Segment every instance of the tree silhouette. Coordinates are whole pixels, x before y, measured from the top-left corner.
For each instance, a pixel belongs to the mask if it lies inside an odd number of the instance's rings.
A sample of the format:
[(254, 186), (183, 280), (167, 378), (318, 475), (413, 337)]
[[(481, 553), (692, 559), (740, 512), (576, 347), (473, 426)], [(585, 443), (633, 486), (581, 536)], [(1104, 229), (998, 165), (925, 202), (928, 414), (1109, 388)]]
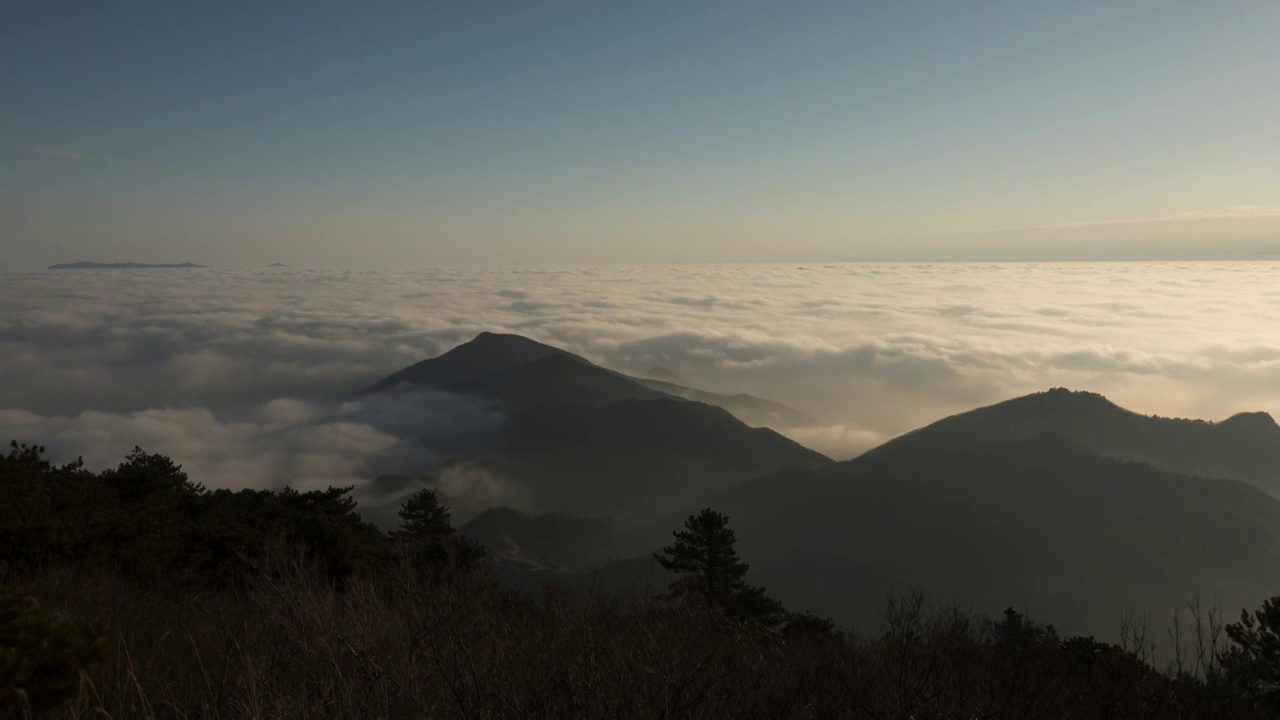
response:
[(1222, 665), (1229, 678), (1259, 705), (1273, 712), (1280, 711), (1280, 596), (1264, 601), (1262, 608), (1251, 613), (1242, 610), (1240, 622), (1228, 624), (1224, 630), (1235, 645), (1222, 656)]
[(674, 532), (675, 542), (653, 556), (663, 567), (679, 576), (670, 586), (669, 597), (684, 603), (695, 604), (706, 608), (708, 612), (732, 618), (751, 620), (769, 626), (777, 626), (785, 620), (785, 612), (781, 604), (765, 595), (764, 589), (748, 585), (743, 579), (750, 567), (738, 558), (735, 548), (736, 538), (726, 516), (707, 508), (700, 513), (689, 517), (683, 531)]
[(446, 537), (455, 534), (450, 521), (451, 514), (448, 508), (440, 503), (434, 489), (421, 489), (413, 494), (402, 506), (398, 514), (401, 519), (400, 528), (392, 533), (393, 537), (409, 540)]
[(801, 613), (788, 613), (785, 620), (784, 635), (794, 637), (834, 637), (838, 635), (838, 631), (834, 621), (829, 618), (821, 616), (806, 611)]
[(440, 503), (435, 490), (421, 489), (413, 494), (403, 504), (398, 514), (401, 519), (400, 527), (391, 533), (391, 538), (421, 567), (464, 572), (470, 572), (485, 555), (484, 548), (469, 538), (456, 535), (450, 521), (451, 514), (447, 506)]
[(137, 502), (162, 493), (174, 493), (186, 497), (200, 495), (206, 491), (202, 484), (191, 482), (181, 467), (166, 456), (144, 452), (140, 447), (136, 447), (117, 468), (101, 472), (100, 480), (115, 490), (122, 501)]

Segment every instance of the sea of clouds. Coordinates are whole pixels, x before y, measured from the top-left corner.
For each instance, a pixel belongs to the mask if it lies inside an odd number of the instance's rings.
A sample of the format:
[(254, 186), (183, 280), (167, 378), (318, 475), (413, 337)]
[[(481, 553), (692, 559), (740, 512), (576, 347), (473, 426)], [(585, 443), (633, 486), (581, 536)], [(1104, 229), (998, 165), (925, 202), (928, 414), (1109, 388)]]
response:
[(0, 275), (0, 438), (44, 444), (57, 460), (82, 456), (93, 469), (115, 464), (134, 446), (171, 455), (197, 479), (214, 487), (356, 485), (377, 474), (427, 468), (436, 458), (416, 438), (444, 428), (485, 429), (502, 424), (501, 413), (472, 399), (428, 391), (373, 398), (359, 392), (390, 372), (447, 350), (484, 330), (524, 334), (633, 375), (661, 366), (703, 390), (752, 393), (788, 404), (818, 419), (813, 426), (776, 429), (833, 457), (844, 458), (947, 414), (1054, 386), (1094, 390), (1142, 414), (1220, 419), (1243, 410), (1280, 411), (1280, 263), (1049, 263), (551, 267), (385, 271), (238, 270), (72, 271)]

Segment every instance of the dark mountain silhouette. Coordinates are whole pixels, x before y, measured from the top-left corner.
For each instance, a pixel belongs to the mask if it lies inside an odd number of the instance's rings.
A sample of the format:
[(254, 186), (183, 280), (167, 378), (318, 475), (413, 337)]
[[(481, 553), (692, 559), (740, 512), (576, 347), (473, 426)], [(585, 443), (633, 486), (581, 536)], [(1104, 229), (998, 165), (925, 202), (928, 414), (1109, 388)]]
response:
[(499, 463), (521, 484), (530, 510), (566, 512), (584, 516), (618, 516), (632, 519), (686, 508), (741, 480), (785, 468), (807, 468), (827, 464), (829, 459), (767, 429), (753, 429), (722, 408), (668, 394), (619, 373), (595, 365), (578, 356), (516, 335), (484, 334), (440, 356), (406, 368), (374, 386), (371, 391), (389, 391), (406, 384), (430, 386), (451, 392), (490, 399), (510, 412), (510, 420), (503, 428), (483, 434), (424, 438), (432, 449), (448, 455), (465, 455)]
[(55, 270), (115, 269), (166, 269), (201, 268), (205, 266), (187, 262), (174, 264), (162, 263), (155, 264), (131, 262), (108, 263), (88, 262), (82, 261), (80, 262), (50, 265), (48, 269)]
[(453, 392), (497, 399), (510, 409), (517, 410), (548, 404), (600, 407), (625, 400), (639, 400), (667, 398), (667, 394), (647, 387), (630, 379), (590, 364), (574, 356), (554, 354), (539, 358), (528, 363), (466, 378), (453, 384), (449, 389)]
[(689, 506), (746, 478), (785, 468), (812, 468), (827, 464), (831, 460), (767, 428), (750, 428), (719, 407), (670, 398), (651, 400), (628, 400), (602, 407), (547, 405), (517, 413), (491, 450), (522, 476), (536, 481), (537, 506), (582, 515), (624, 515), (634, 518)]
[(614, 523), (608, 519), (580, 519), (561, 513), (550, 513), (532, 516), (504, 506), (481, 512), (460, 528), (460, 532), (478, 542), (488, 550), (491, 556), (525, 561), (530, 564), (571, 570), (592, 567), (611, 560), (616, 533)]
[(509, 507), (502, 506), (489, 509), (477, 515), (460, 528), (461, 532), (491, 549), (500, 549), (504, 541), (510, 534), (528, 526), (533, 520), (532, 516)]
[(421, 362), (392, 375), (370, 389), (377, 392), (390, 390), (405, 384), (433, 387), (455, 393), (486, 398), (516, 412), (544, 405), (576, 405), (600, 407), (624, 400), (670, 398), (667, 394), (647, 387), (621, 374), (599, 367), (576, 355), (515, 335), (481, 333), (476, 338), (437, 357)]
[[(502, 373), (514, 371), (525, 365), (550, 357), (557, 357), (569, 360), (587, 367), (592, 367), (588, 361), (570, 353), (517, 335), (482, 332), (473, 339), (437, 357), (422, 361), (391, 375), (373, 386), (370, 391), (378, 392), (392, 389), (402, 384), (425, 386), (453, 392), (464, 392), (469, 388), (490, 384), (498, 387)], [(501, 396), (490, 395), (491, 399), (504, 400)], [(555, 366), (543, 366), (555, 373)]]
[(645, 380), (653, 380), (681, 385), (687, 385), (686, 381), (671, 371), (661, 366), (655, 366), (646, 371), (642, 378)]
[(494, 577), (503, 585), (509, 588), (540, 592), (546, 584), (560, 585), (591, 593), (609, 592), (622, 594), (646, 593), (658, 588), (665, 588), (676, 577), (658, 564), (650, 552), (601, 564), (585, 569), (563, 569), (507, 555), (496, 555), (491, 558)]
[(683, 385), (658, 379), (642, 378), (637, 381), (649, 388), (670, 395), (713, 405), (723, 408), (743, 420), (753, 424), (780, 427), (802, 427), (814, 424), (813, 418), (784, 404), (746, 394), (724, 395), (691, 388)]
[(724, 395), (702, 391), (664, 380), (635, 378), (596, 365), (572, 353), (517, 335), (483, 332), (472, 340), (437, 357), (423, 361), (392, 375), (376, 384), (371, 390), (377, 392), (389, 390), (403, 384), (433, 387), (452, 392), (489, 398), (516, 410), (550, 403), (575, 405), (602, 406), (623, 400), (674, 397), (720, 406), (744, 421), (762, 425), (795, 426), (811, 424), (813, 419), (780, 403), (744, 394)]
[(1269, 491), (1280, 493), (1280, 427), (1267, 413), (1243, 413), (1217, 423), (1146, 416), (1123, 409), (1099, 394), (1053, 389), (952, 416), (890, 441), (866, 453), (869, 458), (918, 453), (927, 450), (1004, 442), (1051, 430), (1062, 435), (1099, 454), (1110, 457), (1140, 461), (1174, 472), (1249, 481)]
[(1173, 608), (1198, 592), (1220, 598), (1228, 610), (1265, 598), (1280, 570), (1280, 501), (1244, 482), (1183, 476), (1138, 463), (1105, 458), (1056, 433), (1041, 432), (1014, 441), (970, 447), (933, 447), (927, 452), (876, 453), (811, 471), (785, 471), (739, 485), (713, 501), (713, 506), (729, 515), (738, 534), (741, 555), (752, 559), (753, 581), (768, 585), (782, 602), (857, 623), (873, 622), (887, 591), (918, 585), (937, 597), (991, 612), (1010, 605), (1052, 615), (1072, 630), (1115, 635), (1118, 610), (1128, 604), (1140, 608)]

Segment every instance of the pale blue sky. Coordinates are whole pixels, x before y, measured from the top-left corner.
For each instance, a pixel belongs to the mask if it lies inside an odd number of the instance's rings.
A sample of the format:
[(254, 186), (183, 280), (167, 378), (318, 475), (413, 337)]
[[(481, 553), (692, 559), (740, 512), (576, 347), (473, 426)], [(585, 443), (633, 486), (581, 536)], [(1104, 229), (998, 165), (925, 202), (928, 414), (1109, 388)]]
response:
[(73, 260), (191, 261), (219, 265), (409, 266), (454, 263), (519, 263), (1280, 256), (1280, 4), (1269, 0), (1078, 2), (489, 2), (307, 3), (38, 1), (0, 4), (0, 267), (26, 268)]

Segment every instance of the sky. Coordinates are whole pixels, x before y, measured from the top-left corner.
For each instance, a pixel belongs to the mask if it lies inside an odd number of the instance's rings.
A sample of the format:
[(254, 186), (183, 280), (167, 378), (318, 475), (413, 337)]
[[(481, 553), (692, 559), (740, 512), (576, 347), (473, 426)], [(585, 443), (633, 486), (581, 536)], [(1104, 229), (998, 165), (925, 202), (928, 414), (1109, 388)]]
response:
[(386, 268), (489, 264), (1259, 258), (1280, 257), (1280, 55), (1280, 4), (1265, 0), (1081, 2), (542, 2), (15, 2), (0, 3), (0, 268), (23, 271), (76, 260)]

